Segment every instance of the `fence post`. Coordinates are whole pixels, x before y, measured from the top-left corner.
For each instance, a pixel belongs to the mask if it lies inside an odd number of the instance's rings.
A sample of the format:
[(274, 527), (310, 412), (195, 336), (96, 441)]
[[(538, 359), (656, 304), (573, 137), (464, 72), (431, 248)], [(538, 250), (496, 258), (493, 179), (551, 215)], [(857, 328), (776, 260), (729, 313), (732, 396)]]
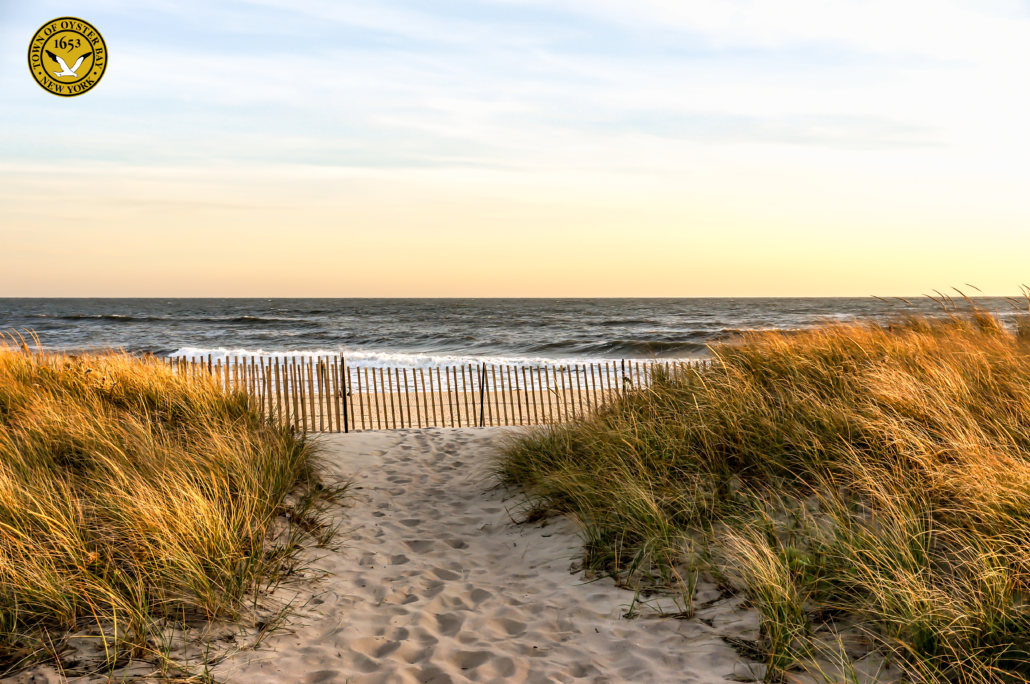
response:
[(485, 379), (486, 377), (485, 364), (481, 365), (480, 380), (480, 397), (481, 401), (480, 414), (480, 427), (484, 427), (485, 424), (484, 419), (485, 395)]
[(341, 387), (343, 407), (343, 417), (344, 433), (349, 433), (349, 421), (347, 400), (349, 392), (349, 388), (347, 380), (345, 358), (341, 356), (340, 359), (340, 365)]

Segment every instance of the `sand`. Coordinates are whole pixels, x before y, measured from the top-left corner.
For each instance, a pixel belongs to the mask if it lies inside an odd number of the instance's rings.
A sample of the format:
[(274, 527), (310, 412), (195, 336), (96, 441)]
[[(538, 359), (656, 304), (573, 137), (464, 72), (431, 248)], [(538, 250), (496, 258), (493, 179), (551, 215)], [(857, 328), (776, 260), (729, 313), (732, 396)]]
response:
[(725, 632), (748, 633), (758, 626), (756, 616), (728, 605), (712, 606), (694, 619), (622, 619), (634, 595), (615, 586), (611, 579), (589, 583), (569, 570), (582, 549), (575, 525), (555, 518), (546, 525), (514, 525), (510, 516), (520, 499), (492, 485), (487, 468), (503, 432), (498, 429), (436, 429), (332, 435), (323, 438), (334, 476), (354, 478), (354, 497), (345, 513), (345, 549), (324, 555), (314, 566), (330, 576), (310, 586), (312, 595), (292, 626), (268, 639), (258, 651), (239, 654), (217, 668), (240, 683), (291, 682), (407, 683), (494, 682), (725, 682), (727, 674), (746, 681), (758, 673), (719, 638)]
[[(742, 598), (722, 596), (714, 586), (703, 584), (694, 600), (699, 612), (691, 619), (661, 618), (650, 605), (641, 619), (624, 619), (634, 593), (616, 587), (611, 579), (589, 582), (570, 568), (580, 556), (582, 543), (575, 525), (562, 517), (531, 525), (515, 525), (512, 519), (522, 500), (519, 494), (497, 487), (488, 474), (506, 428), (461, 428), (370, 432), (320, 436), (332, 476), (353, 479), (352, 496), (340, 513), (342, 546), (335, 550), (308, 549), (303, 553), (312, 562), (299, 583), (279, 589), (271, 600), (294, 603), (294, 615), (253, 649), (255, 629), (237, 629), (237, 633), (180, 635), (189, 652), (173, 647), (172, 656), (197, 664), (202, 658), (216, 662), (210, 673), (219, 681), (260, 684), (339, 682), (353, 684), (501, 682), (702, 683), (755, 680), (765, 668), (743, 660), (721, 637), (757, 638), (758, 615), (741, 607)], [(10, 680), (18, 683), (61, 681), (52, 667), (40, 667)], [(670, 600), (662, 610), (677, 610)]]

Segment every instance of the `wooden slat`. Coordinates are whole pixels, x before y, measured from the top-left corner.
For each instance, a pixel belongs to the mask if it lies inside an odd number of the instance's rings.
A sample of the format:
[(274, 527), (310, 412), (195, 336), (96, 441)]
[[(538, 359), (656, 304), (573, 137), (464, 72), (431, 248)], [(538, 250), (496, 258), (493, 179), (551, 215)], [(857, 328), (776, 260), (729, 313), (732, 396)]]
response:
[[(549, 374), (552, 376), (554, 387), (554, 392), (549, 394), (554, 400), (554, 404), (552, 408), (552, 423), (560, 423), (561, 399), (559, 380), (560, 367), (554, 367), (552, 368), (545, 368), (545, 376)], [(548, 383), (550, 386), (550, 379)]]
[(481, 399), (485, 408), (485, 414), (484, 423), (489, 426), (493, 425), (493, 409), (491, 400), (490, 383), (490, 377), (488, 368), (488, 364), (482, 364), (481, 380), (484, 384), (485, 392), (481, 392)]
[(364, 389), (363, 393), (368, 413), (368, 429), (381, 429), (381, 420), (379, 406), (378, 392), (374, 367), (372, 370), (370, 379), (369, 367), (364, 367), (358, 371), (364, 382)]
[[(318, 426), (319, 432), (325, 432), (325, 425), (323, 415), (323, 403), (322, 398), (324, 394), (324, 389), (322, 385), (321, 370), (321, 356), (314, 358), (309, 366), (309, 374), (311, 368), (314, 367), (314, 380), (312, 386), (312, 396), (315, 401), (313, 405), (317, 405), (318, 421)], [(313, 407), (312, 426), (312, 431), (314, 431), (314, 409)], [(317, 393), (317, 399), (314, 398)]]
[[(393, 430), (397, 430), (397, 409), (394, 408), (393, 395), (397, 393), (393, 391), (393, 378), (389, 368), (384, 370), (379, 368), (379, 381), (383, 383), (384, 388), (389, 384), (389, 412), (390, 424), (393, 428)], [(385, 400), (383, 408), (385, 411)]]
[(584, 391), (584, 384), (586, 380), (586, 367), (584, 364), (581, 368), (577, 363), (576, 370), (576, 379), (577, 393), (579, 398), (580, 418), (585, 418), (589, 409), (588, 405), (584, 402), (589, 399), (589, 386), (587, 385), (587, 392), (585, 396)]
[(297, 388), (297, 394), (300, 424), (305, 432), (308, 428), (307, 409), (307, 399), (306, 388), (304, 380), (304, 358), (296, 359), (295, 367), (295, 381)]
[[(526, 400), (527, 404), (526, 409), (527, 418), (531, 421), (531, 424), (539, 424), (536, 412), (536, 394), (533, 388), (532, 377), (532, 372), (530, 368), (527, 381), (527, 369), (524, 365), (522, 368), (523, 383), (526, 393)], [(532, 411), (530, 408), (530, 401), (532, 401)]]
[[(424, 410), (427, 427), (431, 426), (431, 421), (429, 413), (428, 397), (429, 391), (426, 386), (424, 373), (422, 368), (419, 368), (419, 377), (421, 381), (422, 387), (423, 408)], [(417, 395), (416, 393), (416, 407), (417, 405)], [(420, 420), (420, 428), (421, 426), (421, 418)]]
[(575, 385), (574, 376), (577, 370), (576, 365), (569, 364), (567, 369), (568, 381), (568, 389), (570, 410), (570, 414), (567, 420), (574, 420), (579, 414), (579, 398), (576, 392)]
[(575, 390), (574, 378), (575, 366), (570, 362), (563, 373), (563, 383), (567, 378), (568, 388), (567, 392), (568, 396), (568, 408), (566, 420), (570, 421), (575, 419), (578, 415), (578, 397)]
[(579, 399), (576, 393), (574, 383), (574, 376), (576, 368), (573, 364), (569, 364), (567, 368), (568, 382), (568, 389), (570, 410), (570, 414), (566, 420), (574, 420), (578, 415), (578, 399)]
[(288, 426), (292, 424), (292, 404), (291, 385), (289, 371), (289, 367), (284, 358), (281, 364), (277, 362), (277, 371), (281, 371), (282, 394), (284, 425)]
[(454, 379), (454, 416), (457, 421), (456, 427), (461, 427), (461, 387), (465, 385), (458, 384), (457, 377), (458, 366), (452, 366), (450, 370), (451, 375)]
[(466, 412), (466, 426), (471, 426), (468, 395), (468, 388), (465, 371), (465, 366), (464, 363), (461, 367), (462, 383), (462, 390)]
[(284, 374), (286, 382), (286, 393), (289, 406), (287, 411), (291, 426), (299, 429), (300, 423), (298, 404), (297, 398), (298, 394), (298, 390), (295, 378), (296, 374), (296, 369), (295, 360), (291, 359), (294, 363), (289, 363), (284, 366)]
[(341, 418), (341, 401), (342, 397), (341, 390), (341, 383), (340, 364), (334, 361), (332, 365), (333, 391), (333, 401), (336, 419), (336, 432), (339, 433), (343, 431), (343, 426)]
[(328, 370), (328, 357), (322, 358), (320, 356), (318, 367), (320, 391), (320, 412), (325, 414), (325, 431), (332, 433), (333, 429), (332, 400)]
[[(510, 365), (506, 364), (500, 368), (501, 384), (501, 388), (505, 409), (505, 425), (516, 425), (515, 420), (516, 408), (510, 374)], [(507, 379), (507, 391), (505, 394), (505, 383)], [(510, 410), (510, 419), (509, 416), (509, 408)]]
[[(465, 424), (461, 422), (461, 392), (465, 387), (464, 383), (459, 384), (457, 378), (458, 366), (451, 367), (451, 374), (454, 378), (454, 415), (457, 419), (457, 428)], [(468, 420), (469, 412), (468, 407), (466, 407), (466, 417)], [(461, 371), (461, 377), (465, 378), (465, 371)]]
[(271, 414), (266, 405), (264, 400), (267, 394), (266, 389), (268, 385), (266, 374), (264, 372), (264, 357), (252, 357), (251, 363), (252, 377), (252, 382), (259, 395), (258, 400), (262, 416), (270, 416)]
[(589, 411), (589, 386), (587, 382), (586, 365), (582, 365), (577, 364), (576, 369), (576, 378), (577, 394), (579, 398), (580, 412), (580, 418), (585, 418)]
[[(379, 402), (379, 397), (378, 384), (375, 377), (375, 368), (372, 369), (372, 376), (371, 385), (369, 385), (368, 373), (368, 369), (366, 366), (365, 373), (366, 387), (371, 387), (374, 402), (375, 418), (370, 417), (370, 425), (374, 424), (378, 429), (382, 429), (382, 421)], [(373, 405), (371, 402), (369, 407), (371, 412)]]
[(277, 371), (281, 371), (283, 407), (283, 415), (284, 425), (289, 426), (294, 423), (292, 415), (292, 386), (290, 378), (289, 366), (284, 358), (282, 363), (277, 365)]
[[(448, 425), (447, 411), (444, 405), (444, 382), (441, 376), (446, 374), (444, 368), (437, 366), (436, 368), (437, 384), (437, 390), (439, 394), (440, 422), (440, 427), (447, 427)], [(448, 393), (447, 398), (448, 405), (450, 401), (450, 397)]]
[(326, 422), (328, 432), (333, 433), (333, 418), (334, 392), (332, 388), (332, 380), (329, 362), (329, 357), (327, 356), (321, 370), (324, 382), (324, 402), (326, 410)]
[(307, 384), (305, 388), (308, 393), (308, 404), (310, 411), (310, 430), (314, 433), (316, 424), (316, 414), (315, 399), (316, 389), (313, 378), (313, 373), (314, 359), (308, 359), (306, 365)]
[(393, 371), (393, 378), (395, 382), (397, 395), (396, 399), (397, 403), (397, 414), (399, 422), (399, 427), (403, 428), (405, 426), (404, 417), (404, 399), (406, 398), (401, 396), (401, 389), (402, 385), (400, 371), (396, 367)]
[[(440, 427), (446, 427), (446, 413), (444, 409), (443, 384), (442, 386), (440, 368), (438, 365), (435, 369), (437, 378), (437, 390), (439, 393), (439, 401), (440, 415), (438, 423)], [(433, 369), (430, 369), (430, 373), (432, 374)]]
[(518, 389), (518, 368), (516, 367), (514, 375), (515, 380), (513, 384), (512, 377), (511, 366), (509, 364), (505, 369), (508, 377), (509, 392), (509, 396), (511, 400), (512, 408), (512, 422), (514, 425), (516, 404), (517, 403), (519, 418), (519, 425), (523, 425), (522, 416), (522, 409), (521, 394)]
[[(446, 387), (450, 420), (450, 427), (456, 427), (455, 418), (455, 411), (456, 397), (452, 394), (451, 385), (451, 367), (444, 367), (444, 375), (446, 378)], [(459, 416), (460, 414), (460, 406), (459, 408)]]
[(497, 369), (497, 364), (490, 364), (490, 378), (493, 388), (491, 405), (494, 410), (492, 418), (492, 425), (503, 425), (504, 398), (503, 391), (503, 375), (501, 376), (502, 380), (499, 384), (498, 380)]
[(475, 409), (474, 424), (478, 427), (482, 427), (486, 425), (486, 418), (485, 391), (487, 384), (485, 377), (485, 364), (477, 364), (475, 367), (475, 379), (472, 384), (472, 388), (474, 392), (473, 401), (478, 401), (478, 408)]
[(283, 411), (282, 392), (280, 378), (280, 365), (277, 360), (273, 357), (270, 362), (274, 361), (274, 376), (276, 400), (276, 410), (278, 421), (281, 425), (287, 425)]
[(269, 421), (274, 424), (276, 423), (276, 417), (273, 410), (272, 398), (273, 394), (273, 383), (269, 365), (262, 358), (261, 363), (261, 371), (260, 376), (264, 385), (264, 395), (267, 399), (267, 406), (263, 406)]
[(496, 404), (497, 386), (496, 379), (496, 375), (494, 371), (494, 364), (484, 364), (484, 377), (486, 385), (486, 392), (484, 396), (486, 404), (486, 426), (494, 426), (498, 421), (500, 408)]
[[(412, 383), (416, 414), (417, 422), (419, 428), (422, 428), (422, 409), (419, 403), (419, 387), (418, 376), (413, 367), (412, 372)], [(424, 396), (424, 387), (423, 389), (423, 398)]]
[[(262, 416), (265, 412), (264, 399), (265, 396), (264, 391), (265, 386), (264, 381), (264, 374), (258, 370), (258, 362), (263, 363), (263, 357), (250, 357), (249, 372), (249, 376), (251, 387), (253, 387), (258, 398), (258, 402), (261, 407)], [(263, 371), (263, 365), (260, 369)]]
[[(404, 376), (405, 402), (407, 409), (407, 427), (412, 427), (411, 414), (411, 407), (410, 398), (407, 369), (404, 369), (403, 378)], [(416, 401), (416, 408), (417, 406), (417, 399)]]
[(583, 419), (586, 415), (586, 409), (582, 382), (585, 377), (585, 366), (581, 369), (578, 363), (575, 366), (575, 375), (576, 393), (578, 398), (579, 412), (578, 417)]
[(353, 375), (351, 366), (344, 363), (345, 389), (347, 393), (347, 407), (350, 411), (348, 423), (348, 428), (356, 431), (359, 427), (355, 413), (355, 394), (353, 390)]
[(301, 372), (300, 368), (297, 364), (297, 357), (290, 359), (289, 371), (294, 374), (291, 378), (294, 386), (294, 424), (297, 425), (299, 430), (307, 430), (307, 422), (304, 418), (305, 414), (304, 407), (304, 387), (301, 386)]
[(539, 394), (541, 418), (541, 424), (545, 424), (549, 423), (550, 407), (550, 397), (548, 392), (544, 389), (549, 381), (547, 367), (545, 366), (537, 366), (537, 382), (540, 389)]
[(307, 429), (305, 395), (302, 381), (303, 375), (303, 360), (298, 360), (294, 358), (291, 365), (294, 373), (295, 399), (296, 403), (295, 410), (297, 417), (297, 423), (303, 431)]
[(372, 368), (372, 382), (377, 386), (381, 401), (381, 407), (379, 410), (382, 416), (382, 422), (384, 429), (391, 429), (391, 417), (389, 411), (389, 393), (387, 389), (386, 374), (381, 366), (378, 370), (378, 381), (376, 377), (377, 369)]
[[(362, 369), (355, 368), (354, 373), (357, 377), (357, 411), (358, 415), (362, 420), (362, 430), (365, 430), (365, 392), (362, 388)], [(369, 383), (368, 377), (366, 374), (365, 383), (367, 387)], [(366, 368), (366, 373), (369, 371)]]
[[(583, 366), (583, 383), (586, 388), (586, 410), (592, 413), (597, 410), (597, 380), (594, 376), (594, 364), (588, 364)], [(591, 384), (593, 388), (591, 391)], [(587, 369), (589, 366), (589, 372)]]
[(303, 360), (298, 364), (296, 359), (293, 359), (292, 367), (293, 373), (293, 382), (295, 390), (295, 394), (294, 398), (295, 402), (294, 410), (297, 425), (299, 425), (301, 429), (306, 431), (307, 427), (305, 401), (304, 389), (302, 380), (303, 376)]
[[(569, 374), (569, 379), (571, 383), (571, 367), (558, 367), (555, 372), (560, 375), (561, 385), (561, 398), (562, 402), (560, 415), (562, 421), (568, 421), (571, 417), (569, 408), (574, 409), (571, 400), (571, 395), (566, 388), (566, 370)], [(557, 386), (557, 378), (556, 383)]]
[(260, 389), (254, 381), (253, 363), (254, 357), (250, 357), (244, 357), (241, 366), (241, 377), (243, 384), (244, 391), (248, 396), (252, 397), (254, 403), (260, 407)]
[(433, 380), (433, 370), (431, 367), (428, 372), (429, 380), (428, 390), (429, 396), (429, 405), (432, 413), (432, 417), (427, 419), (427, 425), (431, 427), (438, 426), (436, 406), (436, 397)]
[(535, 400), (539, 397), (540, 421), (536, 424), (546, 424), (547, 420), (547, 416), (544, 402), (548, 398), (544, 392), (543, 371), (541, 366), (537, 366), (537, 384), (538, 388), (535, 394)]
[(449, 422), (447, 426), (452, 428), (456, 427), (456, 418), (460, 413), (460, 407), (456, 413), (457, 401), (457, 396), (456, 392), (452, 392), (452, 367), (448, 366), (443, 366), (441, 370), (444, 377), (444, 383), (441, 387), (441, 392), (446, 391), (447, 401), (448, 406), (446, 412), (445, 421), (449, 418)]

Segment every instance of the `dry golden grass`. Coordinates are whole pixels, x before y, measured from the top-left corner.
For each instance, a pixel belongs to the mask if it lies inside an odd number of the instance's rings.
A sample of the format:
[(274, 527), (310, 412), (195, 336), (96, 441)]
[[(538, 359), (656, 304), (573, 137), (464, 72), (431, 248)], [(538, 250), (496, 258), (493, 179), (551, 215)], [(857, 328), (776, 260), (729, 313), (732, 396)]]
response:
[(0, 675), (38, 659), (57, 656), (63, 635), (93, 627), (102, 638), (109, 666), (134, 658), (159, 659), (160, 620), (239, 620), (252, 596), (282, 579), (295, 565), (296, 532), (282, 531), (284, 515), (326, 540), (333, 531), (317, 520), (323, 489), (315, 471), (311, 446), (287, 431), (267, 423), (243, 394), (224, 393), (212, 382), (185, 380), (159, 364), (119, 354), (80, 356), (32, 354), (10, 345), (0, 347)]
[(587, 567), (632, 582), (674, 583), (693, 572), (708, 573), (739, 588), (761, 612), (763, 655), (774, 677), (817, 664), (826, 615), (840, 616), (830, 627), (859, 626), (916, 681), (970, 683), (1028, 681), (1030, 661), (1030, 348), (1024, 328), (1009, 332), (993, 316), (976, 312), (937, 320), (911, 319), (886, 328), (871, 324), (829, 325), (797, 334), (762, 332), (712, 350), (720, 362), (710, 371), (686, 371), (628, 396), (582, 423), (546, 428), (512, 442), (500, 467), (501, 476), (538, 496), (537, 506), (572, 513), (587, 525)]

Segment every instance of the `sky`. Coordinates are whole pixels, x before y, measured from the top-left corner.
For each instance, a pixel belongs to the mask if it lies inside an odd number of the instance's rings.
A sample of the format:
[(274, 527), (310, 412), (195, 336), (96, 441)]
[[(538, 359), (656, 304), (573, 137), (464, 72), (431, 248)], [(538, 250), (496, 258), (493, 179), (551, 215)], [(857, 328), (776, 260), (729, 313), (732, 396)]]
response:
[[(971, 283), (987, 294), (1013, 294), (1030, 279), (1030, 0), (363, 0), (0, 1), (0, 296), (579, 297), (912, 295)], [(95, 89), (75, 99), (52, 96), (32, 81), (26, 62), (29, 39), (42, 24), (68, 14), (89, 21), (105, 36), (109, 67)]]

